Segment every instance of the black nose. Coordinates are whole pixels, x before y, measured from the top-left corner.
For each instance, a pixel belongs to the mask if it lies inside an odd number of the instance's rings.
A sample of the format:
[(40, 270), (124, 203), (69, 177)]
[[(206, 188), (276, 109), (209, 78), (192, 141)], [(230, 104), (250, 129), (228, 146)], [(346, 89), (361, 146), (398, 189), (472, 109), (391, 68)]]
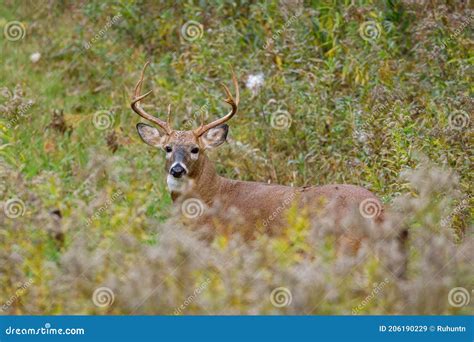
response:
[(178, 164), (171, 168), (170, 173), (173, 177), (178, 178), (179, 178), (186, 174), (186, 172), (184, 168), (180, 165)]

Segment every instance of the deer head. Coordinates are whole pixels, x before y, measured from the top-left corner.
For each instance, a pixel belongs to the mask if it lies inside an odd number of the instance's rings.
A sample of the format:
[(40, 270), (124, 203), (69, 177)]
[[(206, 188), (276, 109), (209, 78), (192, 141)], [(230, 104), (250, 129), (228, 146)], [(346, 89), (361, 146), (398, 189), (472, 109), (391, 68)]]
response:
[(142, 71), (140, 79), (135, 88), (134, 96), (131, 106), (134, 111), (143, 118), (157, 125), (162, 131), (155, 127), (141, 123), (137, 124), (138, 133), (143, 141), (149, 145), (163, 149), (166, 154), (166, 162), (165, 167), (168, 174), (168, 184), (178, 183), (185, 176), (193, 178), (201, 171), (205, 150), (217, 147), (223, 143), (226, 139), (228, 131), (228, 125), (224, 123), (232, 118), (237, 111), (239, 100), (239, 93), (237, 80), (233, 72), (233, 81), (236, 92), (236, 97), (234, 98), (226, 86), (222, 84), (227, 97), (224, 101), (231, 105), (231, 110), (227, 115), (208, 124), (204, 124), (203, 117), (201, 114), (201, 125), (197, 129), (184, 131), (174, 130), (171, 128), (170, 119), (171, 105), (168, 106), (167, 122), (159, 118), (149, 114), (140, 106), (140, 102), (153, 91), (140, 95), (144, 78), (144, 74), (149, 62), (147, 62)]

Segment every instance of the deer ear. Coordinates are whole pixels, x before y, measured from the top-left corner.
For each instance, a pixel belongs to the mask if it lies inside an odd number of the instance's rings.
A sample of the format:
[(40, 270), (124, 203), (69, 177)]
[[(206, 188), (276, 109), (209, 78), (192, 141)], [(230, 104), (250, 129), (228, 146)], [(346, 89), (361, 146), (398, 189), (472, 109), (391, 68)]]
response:
[(138, 133), (143, 141), (149, 145), (157, 147), (161, 147), (164, 139), (163, 140), (164, 137), (160, 135), (160, 133), (157, 128), (154, 127), (146, 124), (140, 123), (136, 125)]
[(211, 129), (204, 134), (201, 138), (201, 142), (205, 149), (206, 148), (214, 148), (219, 146), (226, 141), (226, 139), (228, 132), (229, 127), (227, 124), (223, 124)]

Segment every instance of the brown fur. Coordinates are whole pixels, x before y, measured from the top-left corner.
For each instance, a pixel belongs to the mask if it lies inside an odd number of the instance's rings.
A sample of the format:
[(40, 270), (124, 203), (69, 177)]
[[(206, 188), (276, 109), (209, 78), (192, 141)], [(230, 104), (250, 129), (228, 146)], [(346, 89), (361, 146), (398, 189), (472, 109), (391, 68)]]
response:
[[(173, 201), (180, 203), (189, 198), (196, 198), (202, 201), (209, 208), (217, 206), (221, 210), (210, 215), (203, 215), (202, 219), (198, 221), (199, 225), (208, 225), (215, 228), (221, 226), (239, 226), (247, 238), (252, 238), (259, 227), (266, 233), (273, 235), (281, 233), (281, 229), (285, 223), (285, 213), (295, 202), (301, 209), (306, 208), (314, 214), (324, 208), (331, 202), (331, 210), (337, 211), (336, 218), (341, 219), (345, 214), (349, 214), (351, 208), (357, 208), (360, 202), (369, 197), (382, 206), (374, 194), (363, 188), (351, 185), (331, 185), (304, 187), (293, 187), (255, 182), (242, 181), (227, 179), (218, 175), (215, 170), (213, 163), (204, 154), (198, 159), (197, 170), (189, 174), (189, 186), (184, 193), (172, 193)], [(237, 222), (228, 222), (226, 212), (233, 209), (241, 221)], [(349, 244), (350, 238), (346, 236), (346, 240)], [(351, 241), (352, 244), (358, 242)]]
[[(310, 216), (319, 215), (330, 215), (338, 222), (359, 208), (359, 204), (369, 198), (380, 210), (374, 219), (380, 222), (384, 219), (382, 205), (375, 195), (366, 189), (352, 185), (341, 184), (318, 186), (292, 187), (280, 185), (226, 179), (218, 175), (213, 164), (206, 155), (204, 150), (218, 146), (226, 140), (228, 125), (215, 127), (201, 137), (196, 136), (193, 131), (173, 131), (169, 134), (161, 135), (157, 129), (151, 126), (139, 124), (138, 130), (141, 137), (148, 144), (170, 150), (166, 155), (165, 169), (168, 173), (173, 165), (178, 162), (186, 166), (187, 174), (182, 178), (176, 179), (170, 176), (172, 181), (180, 182), (179, 190), (171, 191), (172, 200), (183, 207), (188, 199), (194, 199), (200, 207), (200, 215), (189, 220), (190, 225), (196, 227), (210, 227), (212, 232), (210, 238), (215, 232), (226, 233), (239, 232), (247, 239), (253, 239), (258, 232), (273, 235), (281, 234), (286, 222), (285, 212), (294, 205)], [(346, 230), (339, 238), (339, 250), (351, 253), (359, 249), (360, 237)], [(199, 154), (192, 154), (192, 148), (199, 148)]]
[[(147, 62), (142, 71), (140, 79), (135, 87), (134, 98), (131, 104), (132, 109), (142, 117), (158, 125), (165, 132), (164, 136), (154, 127), (138, 123), (137, 128), (140, 136), (149, 145), (163, 148), (166, 152), (166, 170), (168, 174), (167, 182), (174, 202), (179, 202), (194, 198), (199, 206), (211, 209), (193, 218), (195, 224), (211, 226), (215, 229), (232, 226), (240, 227), (244, 235), (249, 238), (253, 237), (255, 232), (259, 230), (272, 235), (280, 233), (285, 222), (284, 212), (294, 204), (309, 214), (335, 215), (336, 220), (340, 220), (364, 200), (371, 199), (380, 210), (374, 219), (382, 220), (382, 205), (373, 193), (363, 188), (351, 185), (333, 185), (302, 187), (292, 187), (262, 183), (231, 180), (219, 176), (203, 151), (221, 145), (226, 139), (228, 127), (225, 123), (237, 112), (239, 101), (239, 94), (237, 78), (233, 73), (233, 82), (236, 94), (235, 99), (228, 88), (223, 84), (227, 97), (225, 101), (231, 106), (231, 111), (225, 116), (206, 125), (202, 122), (198, 129), (186, 131), (176, 131), (171, 128), (169, 117), (171, 107), (168, 107), (168, 118), (167, 122), (149, 114), (141, 108), (140, 101), (151, 93), (140, 95), (146, 68), (149, 63)], [(348, 233), (345, 240), (356, 247), (359, 241)], [(235, 212), (230, 217), (228, 212)]]

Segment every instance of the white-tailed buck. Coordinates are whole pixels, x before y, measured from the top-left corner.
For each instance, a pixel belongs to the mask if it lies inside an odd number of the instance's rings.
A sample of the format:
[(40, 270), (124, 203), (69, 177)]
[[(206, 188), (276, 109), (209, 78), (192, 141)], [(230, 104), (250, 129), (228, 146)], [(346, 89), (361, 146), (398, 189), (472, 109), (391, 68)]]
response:
[[(136, 86), (131, 108), (143, 118), (156, 124), (160, 129), (141, 123), (137, 125), (138, 132), (143, 141), (149, 145), (163, 149), (166, 155), (167, 184), (174, 202), (189, 203), (203, 206), (189, 215), (198, 217), (195, 221), (218, 229), (229, 225), (238, 226), (244, 229), (243, 235), (250, 238), (254, 232), (279, 233), (285, 222), (284, 211), (293, 205), (320, 212), (322, 207), (327, 208), (340, 219), (354, 208), (361, 209), (368, 217), (381, 221), (383, 213), (382, 205), (375, 195), (366, 189), (357, 186), (341, 184), (318, 186), (293, 187), (280, 185), (227, 179), (218, 175), (213, 164), (206, 155), (206, 150), (215, 148), (225, 142), (228, 132), (228, 126), (226, 122), (236, 114), (239, 102), (238, 83), (234, 73), (232, 78), (236, 94), (234, 98), (228, 88), (223, 85), (227, 97), (225, 101), (231, 106), (230, 112), (221, 118), (207, 124), (202, 123), (197, 129), (183, 131), (173, 130), (170, 125), (170, 107), (168, 107), (168, 118), (166, 122), (159, 118), (149, 114), (140, 106), (140, 102), (152, 92), (140, 95), (147, 63), (143, 68), (140, 79)], [(240, 221), (237, 225), (235, 220), (225, 214), (229, 212), (236, 212)], [(206, 212), (205, 208), (217, 208)]]

